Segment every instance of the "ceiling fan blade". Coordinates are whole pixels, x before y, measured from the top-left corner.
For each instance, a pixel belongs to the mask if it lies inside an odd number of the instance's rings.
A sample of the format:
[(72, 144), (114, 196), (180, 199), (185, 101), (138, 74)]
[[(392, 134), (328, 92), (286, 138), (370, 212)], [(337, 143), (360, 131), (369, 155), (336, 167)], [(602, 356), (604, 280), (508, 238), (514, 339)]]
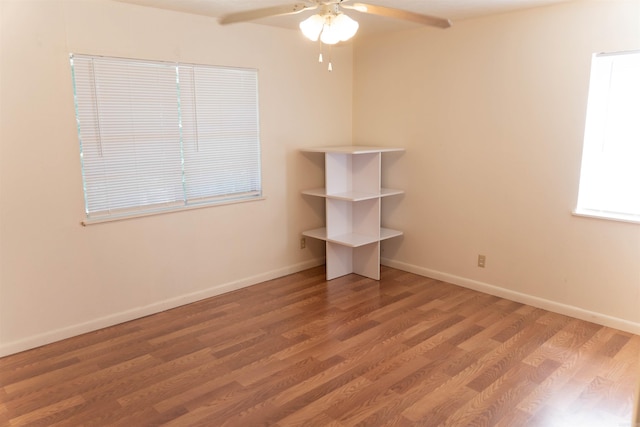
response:
[(224, 25), (233, 23), (249, 21), (257, 19), (275, 16), (291, 14), (296, 14), (305, 10), (309, 10), (317, 8), (317, 5), (307, 5), (303, 3), (295, 3), (297, 4), (282, 6), (278, 6), (235, 13), (229, 14), (219, 18), (219, 23)]
[(452, 25), (450, 20), (406, 11), (382, 6), (371, 5), (362, 3), (355, 3), (348, 5), (341, 3), (340, 6), (344, 8), (355, 10), (359, 12), (366, 13), (416, 22), (425, 25), (443, 28), (447, 28)]

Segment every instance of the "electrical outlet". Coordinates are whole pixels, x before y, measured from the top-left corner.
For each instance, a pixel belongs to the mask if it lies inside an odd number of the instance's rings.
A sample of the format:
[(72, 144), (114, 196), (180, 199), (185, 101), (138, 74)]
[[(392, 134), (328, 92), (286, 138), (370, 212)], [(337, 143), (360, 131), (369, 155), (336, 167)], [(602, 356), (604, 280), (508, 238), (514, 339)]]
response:
[(483, 268), (485, 268), (486, 262), (486, 256), (484, 255), (478, 255), (478, 261), (477, 263), (478, 267)]
[(306, 238), (304, 237), (303, 236), (300, 240), (300, 249), (305, 249), (306, 247)]

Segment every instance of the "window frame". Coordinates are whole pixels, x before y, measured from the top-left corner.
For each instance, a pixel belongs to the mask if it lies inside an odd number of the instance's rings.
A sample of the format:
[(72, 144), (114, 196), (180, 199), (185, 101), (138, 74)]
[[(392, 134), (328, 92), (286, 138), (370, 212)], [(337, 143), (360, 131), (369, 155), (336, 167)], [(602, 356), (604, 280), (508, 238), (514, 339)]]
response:
[[(612, 209), (607, 209), (606, 202), (601, 201), (595, 202), (590, 201), (591, 194), (586, 195), (590, 190), (587, 186), (594, 181), (593, 171), (595, 166), (603, 167), (604, 160), (597, 153), (596, 148), (601, 149), (603, 154), (608, 141), (607, 136), (611, 130), (607, 127), (609, 119), (608, 112), (610, 105), (611, 84), (613, 72), (613, 66), (615, 58), (627, 55), (635, 55), (640, 61), (640, 50), (629, 50), (616, 52), (596, 53), (592, 55), (587, 108), (586, 113), (578, 190), (575, 209), (571, 213), (576, 216), (623, 222), (635, 224), (640, 224), (640, 212), (636, 212), (632, 205), (631, 212), (618, 212)], [(609, 63), (595, 62), (600, 58), (609, 59)], [(602, 83), (606, 80), (609, 87), (605, 88)], [(611, 67), (608, 71), (603, 71), (605, 66)], [(630, 185), (634, 191), (633, 184), (636, 180), (632, 180)], [(640, 140), (636, 149), (640, 151)], [(632, 149), (623, 152), (625, 153), (634, 152)], [(640, 182), (636, 186), (640, 193)], [(596, 160), (591, 159), (598, 156)], [(599, 206), (594, 206), (599, 202)], [(606, 100), (606, 104), (602, 104)]]

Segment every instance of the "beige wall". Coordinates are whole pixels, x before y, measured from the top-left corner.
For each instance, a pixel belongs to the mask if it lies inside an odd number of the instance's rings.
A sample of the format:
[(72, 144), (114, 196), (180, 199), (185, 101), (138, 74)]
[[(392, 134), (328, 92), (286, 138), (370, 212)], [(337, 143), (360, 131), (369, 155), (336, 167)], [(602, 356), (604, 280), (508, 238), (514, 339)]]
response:
[[(318, 226), (322, 219), (318, 209), (300, 196), (300, 190), (315, 185), (322, 180), (321, 164), (298, 153), (299, 147), (351, 143), (352, 47), (333, 49), (334, 71), (330, 74), (317, 61), (317, 51), (296, 31), (249, 24), (221, 27), (211, 18), (100, 0), (0, 0), (1, 27), (0, 220), (0, 355), (59, 339), (322, 263), (322, 246), (311, 244), (303, 251), (299, 249), (300, 231)], [(82, 227), (83, 199), (68, 56), (70, 52), (258, 68), (264, 200)]]
[[(354, 49), (354, 143), (389, 144), (407, 147), (407, 154), (388, 163), (387, 185), (406, 189), (406, 195), (399, 201), (385, 200), (386, 225), (406, 231), (403, 239), (385, 242), (383, 256), (390, 265), (640, 333), (640, 225), (582, 218), (571, 216), (577, 197), (591, 53), (640, 48), (640, 1), (582, 1), (459, 22), (448, 30), (420, 29), (359, 41)], [(486, 269), (475, 267), (478, 253), (487, 255)]]
[[(328, 73), (316, 63), (316, 52), (296, 31), (246, 24), (221, 28), (210, 18), (99, 0), (0, 0), (0, 355), (70, 336), (321, 263), (322, 246), (311, 242), (305, 251), (298, 250), (299, 232), (322, 223), (322, 202), (300, 197), (300, 189), (316, 186), (322, 178), (317, 157), (298, 154), (303, 146), (349, 144), (353, 127), (354, 143), (405, 146), (406, 154), (385, 158), (386, 184), (407, 190), (406, 196), (383, 201), (386, 225), (406, 231), (404, 238), (383, 243), (387, 264), (634, 331), (640, 331), (640, 226), (570, 216), (576, 198), (591, 52), (640, 48), (640, 7), (638, 1), (587, 1), (455, 23), (451, 30), (419, 29), (362, 40), (355, 45), (352, 70), (352, 47), (334, 49), (334, 73)], [(83, 227), (83, 203), (68, 58), (71, 52), (259, 68), (263, 173), (265, 200)], [(485, 270), (475, 267), (477, 253), (488, 256)]]

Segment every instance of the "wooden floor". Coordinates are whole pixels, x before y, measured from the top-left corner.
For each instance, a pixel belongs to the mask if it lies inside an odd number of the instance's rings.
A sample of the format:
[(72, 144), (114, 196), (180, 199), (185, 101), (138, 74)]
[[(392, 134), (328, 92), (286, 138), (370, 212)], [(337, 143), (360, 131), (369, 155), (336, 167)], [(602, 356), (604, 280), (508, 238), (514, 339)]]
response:
[(306, 271), (148, 317), (0, 359), (0, 425), (251, 426), (504, 426), (631, 427), (633, 396), (640, 374), (640, 336), (623, 332), (386, 267), (379, 282), (353, 275), (325, 282), (323, 267)]

